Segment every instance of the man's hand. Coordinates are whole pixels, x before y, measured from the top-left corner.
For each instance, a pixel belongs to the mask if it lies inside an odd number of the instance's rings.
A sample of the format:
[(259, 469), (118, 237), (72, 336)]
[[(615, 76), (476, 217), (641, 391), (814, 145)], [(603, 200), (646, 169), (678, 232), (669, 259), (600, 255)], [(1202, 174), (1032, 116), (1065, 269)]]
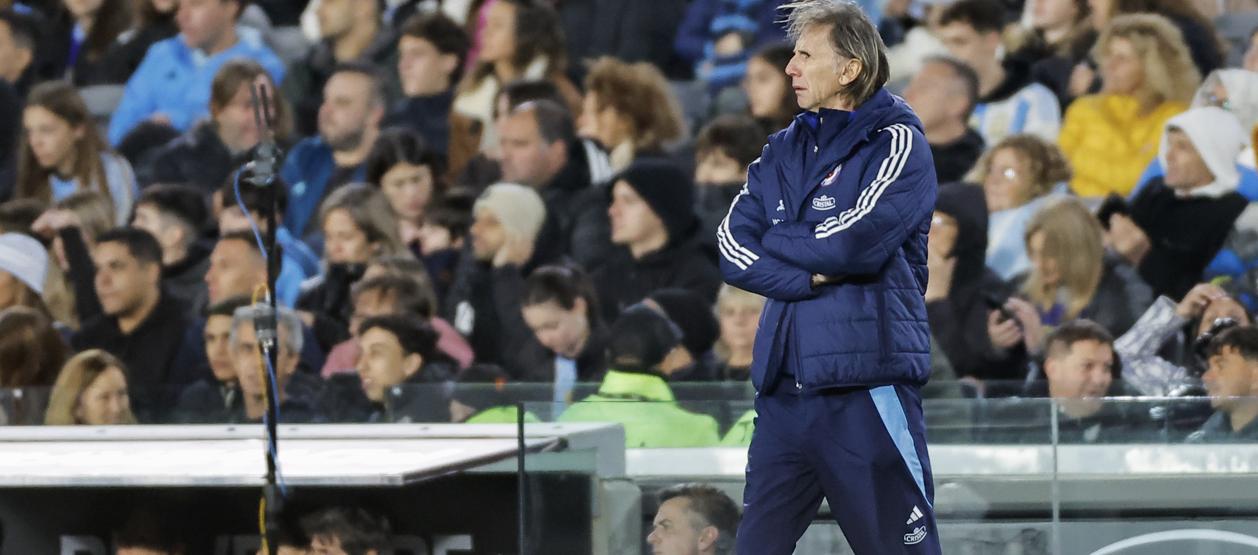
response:
[(1016, 319), (1003, 317), (999, 311), (992, 310), (989, 314), (987, 325), (988, 334), (992, 345), (1002, 351), (1006, 351), (1017, 345), (1024, 337)]
[(1216, 285), (1209, 283), (1203, 283), (1197, 285), (1185, 295), (1176, 308), (1176, 314), (1185, 320), (1194, 320), (1201, 317), (1208, 305), (1216, 299), (1227, 297), (1227, 293)]
[(522, 266), (528, 262), (532, 256), (535, 246), (533, 241), (516, 236), (508, 236), (505, 240), (502, 246), (495, 255), (492, 263), (494, 268), (499, 268), (508, 265)]
[(1036, 308), (1025, 300), (1012, 296), (1005, 304), (1005, 308), (1014, 314), (1020, 325), (1023, 342), (1028, 353), (1035, 354), (1041, 350), (1044, 333), (1044, 329), (1041, 318)]
[(839, 283), (843, 278), (843, 276), (826, 276), (819, 274), (813, 274), (811, 278), (811, 285), (814, 289), (826, 285)]
[(1132, 219), (1122, 214), (1113, 214), (1110, 220), (1110, 228), (1106, 235), (1106, 243), (1117, 253), (1125, 259), (1133, 266), (1138, 266), (1151, 248), (1151, 244), (1147, 235)]

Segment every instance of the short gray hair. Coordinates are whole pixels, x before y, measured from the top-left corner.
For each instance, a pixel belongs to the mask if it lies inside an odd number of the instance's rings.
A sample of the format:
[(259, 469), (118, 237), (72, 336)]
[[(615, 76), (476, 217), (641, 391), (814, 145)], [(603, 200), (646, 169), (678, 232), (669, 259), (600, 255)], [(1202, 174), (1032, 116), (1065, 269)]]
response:
[(873, 23), (857, 4), (847, 0), (796, 0), (778, 8), (788, 13), (785, 20), (791, 40), (797, 40), (807, 28), (817, 25), (830, 27), (830, 42), (837, 54), (860, 61), (862, 66), (861, 72), (853, 82), (839, 92), (858, 106), (873, 96), (889, 80), (889, 65), (886, 53), (886, 47)]
[[(280, 306), (277, 310), (277, 326), (284, 329), (285, 333), (281, 334), (279, 340), (285, 341), (285, 346), (291, 354), (300, 354), (303, 343), (302, 324), (298, 315), (291, 309)], [(241, 324), (247, 321), (252, 325), (254, 321), (254, 316), (257, 311), (270, 309), (269, 305), (258, 303), (237, 308), (233, 314), (230, 338), (230, 343), (233, 347), (238, 345), (238, 330)]]

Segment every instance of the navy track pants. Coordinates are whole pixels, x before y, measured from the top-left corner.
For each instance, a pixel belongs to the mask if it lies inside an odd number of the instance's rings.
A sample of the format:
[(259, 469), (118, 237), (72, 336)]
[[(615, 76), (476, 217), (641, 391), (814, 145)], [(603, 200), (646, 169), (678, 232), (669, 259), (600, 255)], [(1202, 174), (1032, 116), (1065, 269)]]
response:
[(737, 535), (738, 555), (769, 555), (790, 554), (816, 514), (823, 496), (852, 549), (857, 555), (941, 554), (932, 504), (934, 492), (924, 433), (925, 424), (918, 387), (900, 385), (800, 393), (784, 380), (781, 386), (755, 399), (757, 417), (748, 456), (743, 517)]

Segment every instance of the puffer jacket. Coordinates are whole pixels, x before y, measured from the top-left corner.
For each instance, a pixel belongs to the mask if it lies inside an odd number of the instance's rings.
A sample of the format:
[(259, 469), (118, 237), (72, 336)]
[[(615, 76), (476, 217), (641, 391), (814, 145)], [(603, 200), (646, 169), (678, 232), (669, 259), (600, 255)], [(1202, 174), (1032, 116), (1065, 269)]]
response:
[[(750, 165), (747, 186), (732, 202), (729, 214), (717, 231), (721, 269), (727, 283), (767, 297), (755, 342), (752, 381), (759, 392), (773, 387), (780, 372), (791, 374), (798, 390), (894, 384), (922, 385), (930, 373), (930, 333), (924, 296), (927, 280), (926, 247), (937, 184), (932, 157), (917, 117), (905, 102), (882, 89), (852, 113), (830, 110), (803, 113), (786, 129), (772, 136), (759, 159)], [(831, 276), (832, 283), (812, 288), (811, 275)]]
[(1057, 142), (1075, 170), (1069, 187), (1077, 194), (1084, 197), (1101, 197), (1114, 193), (1125, 196), (1135, 187), (1144, 170), (1158, 155), (1160, 140), (1167, 120), (1188, 108), (1185, 103), (1166, 101), (1147, 114), (1140, 114), (1138, 101), (1134, 97), (1119, 95), (1090, 95), (1075, 100), (1067, 111)]

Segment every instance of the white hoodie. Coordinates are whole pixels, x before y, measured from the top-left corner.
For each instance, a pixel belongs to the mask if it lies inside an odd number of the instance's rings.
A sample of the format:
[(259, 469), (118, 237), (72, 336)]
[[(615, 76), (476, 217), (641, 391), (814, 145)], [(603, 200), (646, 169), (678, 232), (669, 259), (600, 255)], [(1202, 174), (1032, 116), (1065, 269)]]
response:
[(1174, 128), (1181, 130), (1195, 147), (1206, 166), (1216, 178), (1211, 184), (1191, 190), (1187, 195), (1196, 196), (1218, 197), (1236, 190), (1241, 177), (1236, 166), (1237, 157), (1247, 144), (1247, 136), (1235, 114), (1221, 108), (1208, 106), (1188, 110), (1170, 119), (1165, 125), (1159, 153), (1159, 161), (1163, 168), (1167, 168), (1167, 150), (1168, 146), (1167, 131)]

